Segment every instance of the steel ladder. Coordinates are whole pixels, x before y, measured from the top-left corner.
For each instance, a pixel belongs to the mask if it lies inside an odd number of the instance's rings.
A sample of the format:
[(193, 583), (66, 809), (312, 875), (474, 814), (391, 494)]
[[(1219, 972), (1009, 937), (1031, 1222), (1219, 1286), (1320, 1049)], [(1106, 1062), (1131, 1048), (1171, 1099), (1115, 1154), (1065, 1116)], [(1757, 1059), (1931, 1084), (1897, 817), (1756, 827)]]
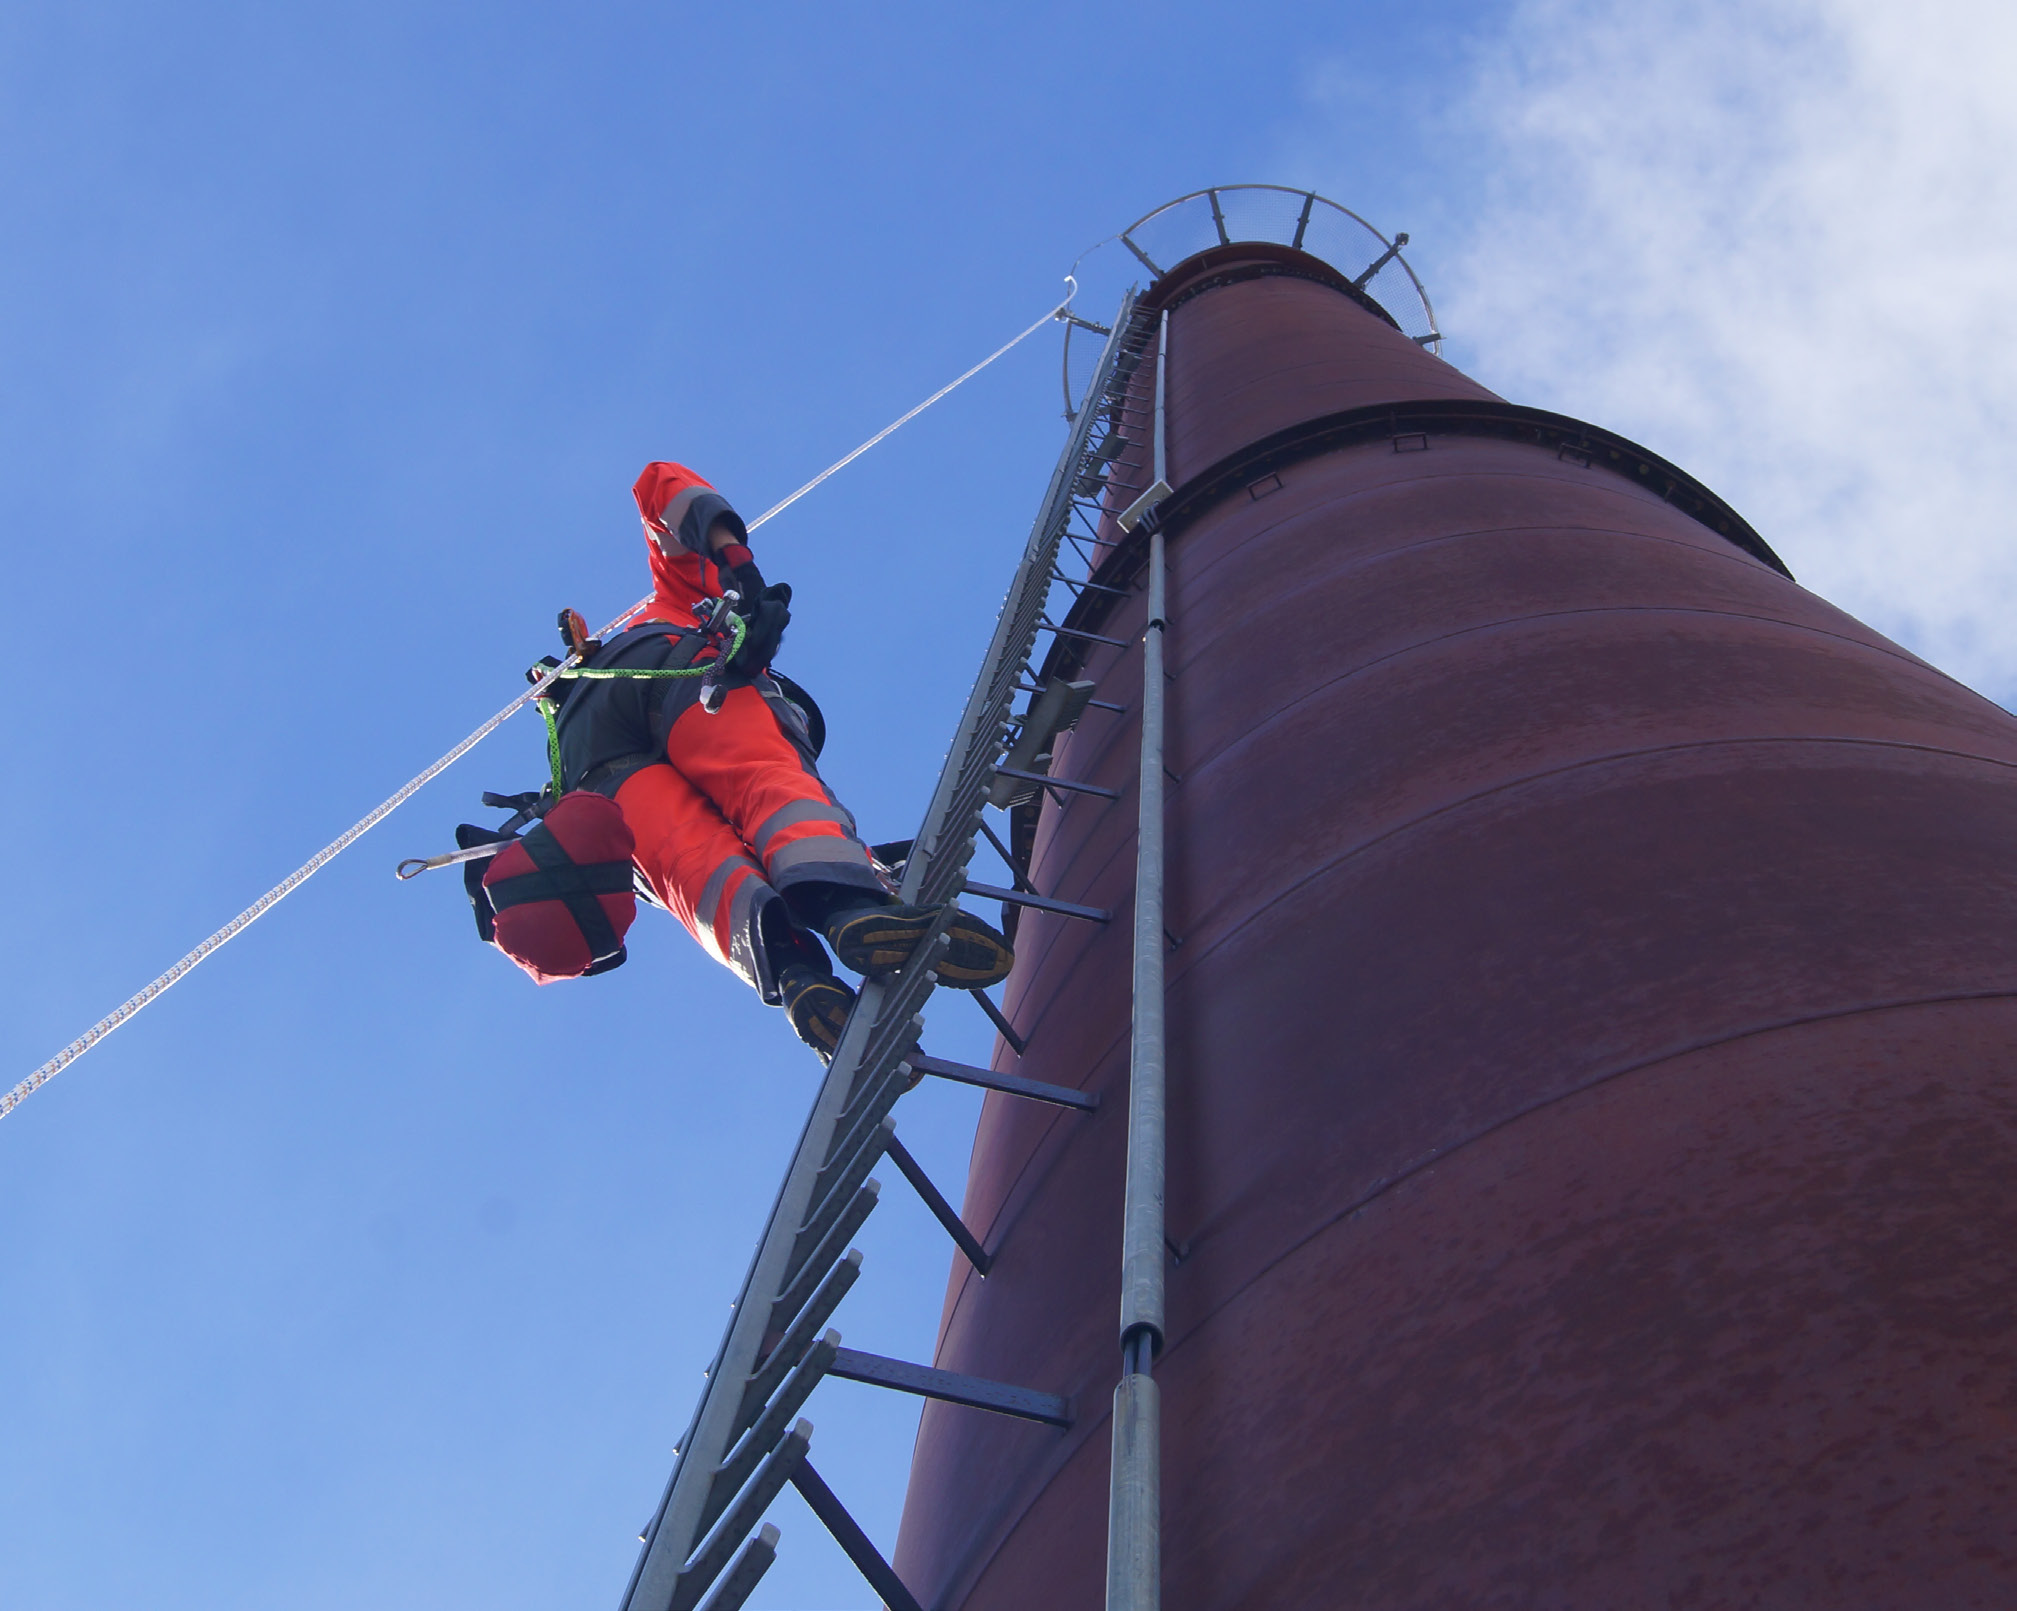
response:
[[(787, 1483), (796, 1488), (892, 1611), (922, 1609), (808, 1461), (812, 1426), (798, 1414), (822, 1379), (831, 1375), (1066, 1426), (1072, 1407), (1056, 1395), (843, 1349), (827, 1323), (862, 1272), (862, 1254), (850, 1244), (878, 1202), (874, 1166), (886, 1157), (910, 1181), (974, 1267), (985, 1275), (990, 1256), (897, 1140), (891, 1114), (899, 1098), (929, 1074), (1084, 1111), (1097, 1101), (1075, 1089), (931, 1058), (919, 1050), (923, 1009), (937, 982), (930, 965), (944, 951), (943, 927), (961, 893), (1102, 923), (1112, 914), (1043, 897), (982, 818), (1016, 788), (1072, 788), (1047, 774), (1049, 740), (1089, 704), (1090, 685), (1048, 688), (1028, 683), (1038, 632), (1069, 633), (1045, 615), (1053, 588), (1095, 585), (1060, 568), (1067, 541), (1089, 572), (1097, 564), (1101, 515), (1111, 518), (1142, 430), (1129, 424), (1137, 370), (1158, 342), (1155, 318), (1128, 292), (1111, 328), (1075, 321), (1105, 337), (916, 837), (902, 863), (900, 899), (948, 908), (909, 966), (884, 980), (866, 982), (821, 1083), (733, 1310), (621, 1604), (621, 1611), (735, 1611), (774, 1561), (779, 1533), (762, 1517)], [(1012, 888), (970, 881), (966, 870), (983, 833), (1011, 865)], [(1024, 1043), (984, 991), (972, 996), (1019, 1053)], [(1018, 690), (1030, 696), (1020, 716), (1010, 714)]]

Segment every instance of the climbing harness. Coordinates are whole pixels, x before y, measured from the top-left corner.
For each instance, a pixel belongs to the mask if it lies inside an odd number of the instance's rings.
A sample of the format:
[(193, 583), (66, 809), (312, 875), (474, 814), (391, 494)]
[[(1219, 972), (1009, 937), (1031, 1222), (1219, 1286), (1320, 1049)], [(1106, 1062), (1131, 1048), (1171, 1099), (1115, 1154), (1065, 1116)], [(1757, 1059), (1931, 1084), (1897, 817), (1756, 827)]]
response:
[[(690, 629), (667, 624), (663, 633), (686, 640), (679, 665), (671, 667), (594, 667), (573, 662), (588, 659), (619, 641), (587, 636), (584, 618), (574, 609), (562, 609), (558, 621), (568, 660), (548, 656), (527, 669), (526, 681), (546, 690), (535, 698), (545, 723), (550, 780), (546, 789), (502, 798), (485, 793), (484, 804), (519, 808), (517, 817), (497, 830), (498, 839), (434, 857), (406, 859), (395, 868), (395, 877), (406, 881), (421, 872), (499, 854), (518, 828), (564, 796), (565, 789), (558, 714), (565, 693), (553, 685), (559, 681), (701, 679), (701, 708), (711, 715), (719, 710), (726, 668), (746, 639), (746, 622), (733, 612), (740, 595), (731, 589), (715, 600), (706, 618)], [(698, 664), (698, 656), (713, 648), (716, 658)]]
[[(717, 599), (706, 620), (681, 634), (692, 641), (681, 650), (686, 664), (673, 667), (647, 668), (619, 667), (598, 668), (562, 663), (550, 668), (552, 678), (563, 680), (656, 680), (701, 678), (699, 705), (708, 715), (718, 712), (725, 690), (723, 682), (729, 663), (742, 646), (747, 630), (745, 619), (734, 611), (740, 595), (730, 589)], [(559, 695), (552, 693), (541, 696), (537, 702), (545, 723), (552, 798), (558, 800), (564, 791), (558, 715)], [(563, 634), (567, 635), (567, 618), (581, 619), (575, 611), (564, 611)], [(711, 647), (716, 657), (704, 663), (693, 663)], [(528, 680), (534, 680), (541, 666), (528, 671)], [(594, 645), (591, 654), (602, 646), (598, 640), (586, 640)]]
[[(526, 692), (519, 695), (218, 930), (0, 1097), (0, 1118), (4, 1118), (28, 1096), (99, 1043), (301, 885), (557, 681), (557, 666)], [(1067, 296), (1011, 339), (747, 524), (755, 531), (1027, 339), (1045, 325), (1067, 316), (1078, 285), (1067, 275)], [(652, 603), (648, 597), (637, 602), (602, 631), (606, 639), (643, 613)]]
[[(566, 796), (558, 711), (564, 694), (552, 686), (555, 681), (701, 679), (700, 706), (708, 715), (719, 711), (728, 666), (746, 639), (746, 621), (734, 611), (740, 595), (729, 589), (713, 605), (705, 619), (692, 628), (668, 628), (669, 633), (687, 640), (680, 652), (683, 664), (672, 667), (593, 667), (569, 663), (576, 658), (590, 658), (606, 646), (602, 639), (588, 637), (581, 614), (569, 608), (560, 612), (559, 624), (569, 661), (548, 657), (527, 670), (527, 681), (549, 689), (535, 700), (545, 723), (550, 780), (546, 788), (531, 794), (499, 798), (496, 803), (518, 806), (520, 814), (491, 840), (431, 858), (408, 858), (395, 867), (395, 876), (404, 882), (425, 871), (498, 855), (517, 840), (513, 830)], [(712, 648), (715, 658), (700, 664), (697, 657)], [(496, 797), (485, 794), (486, 805)]]

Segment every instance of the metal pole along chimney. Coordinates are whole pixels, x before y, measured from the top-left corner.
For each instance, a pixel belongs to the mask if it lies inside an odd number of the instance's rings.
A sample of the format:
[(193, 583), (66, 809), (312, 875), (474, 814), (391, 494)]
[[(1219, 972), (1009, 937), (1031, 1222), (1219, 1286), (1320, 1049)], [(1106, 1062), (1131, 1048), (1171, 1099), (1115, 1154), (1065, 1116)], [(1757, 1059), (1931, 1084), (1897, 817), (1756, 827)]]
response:
[(1202, 250), (1175, 262), (1137, 244), (1153, 275), (1132, 316), (1167, 330), (1129, 395), (1164, 386), (1168, 496), (1132, 531), (1116, 520), (1154, 477), (1146, 432), (1117, 411), (1094, 588), (1081, 593), (1039, 679), (1095, 679), (1100, 700), (1053, 749), (1050, 774), (1118, 793), (1035, 795), (1009, 837), (1043, 895), (1113, 913), (1106, 926), (1025, 910), (1006, 1009), (1027, 1050), (997, 1044), (995, 1067), (1101, 1095), (1092, 1117), (991, 1095), (977, 1138), (963, 1215), (994, 1257), (986, 1279), (955, 1262), (936, 1356), (940, 1367), (1071, 1396), (1069, 1431), (933, 1402), (922, 1421), (895, 1566), (929, 1611), (1095, 1611), (1105, 1593), (1129, 1096), (1147, 571), (1152, 538), (1165, 553), (1166, 1268), (1153, 1387), (1161, 1408), (1160, 1587), (1166, 1611), (1337, 1611), (1340, 1607), (1925, 1606), (2017, 1604), (2017, 720), (1796, 584), (1745, 521), (1686, 473), (1607, 430), (1500, 400), (1397, 325), (1375, 279), (1293, 237), (1242, 241), (1214, 191)]

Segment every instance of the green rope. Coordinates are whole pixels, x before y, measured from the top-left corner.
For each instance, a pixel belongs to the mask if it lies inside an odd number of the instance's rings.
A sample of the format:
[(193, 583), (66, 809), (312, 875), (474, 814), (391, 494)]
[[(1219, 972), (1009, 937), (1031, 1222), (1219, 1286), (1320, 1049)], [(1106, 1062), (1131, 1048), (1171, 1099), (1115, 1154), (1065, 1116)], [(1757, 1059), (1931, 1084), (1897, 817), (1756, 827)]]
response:
[(556, 710), (553, 701), (541, 698), (537, 703), (544, 718), (547, 735), (547, 747), (551, 778), (551, 798), (557, 802), (562, 792), (562, 771)]
[[(669, 679), (702, 676), (718, 665), (727, 665), (741, 649), (747, 632), (747, 625), (743, 617), (732, 613), (729, 617), (731, 640), (726, 651), (717, 660), (682, 668), (593, 668), (563, 665), (552, 670), (551, 675), (561, 679), (601, 680), (632, 679)], [(536, 701), (545, 720), (552, 798), (557, 801), (563, 792), (563, 776), (555, 701), (542, 698)]]

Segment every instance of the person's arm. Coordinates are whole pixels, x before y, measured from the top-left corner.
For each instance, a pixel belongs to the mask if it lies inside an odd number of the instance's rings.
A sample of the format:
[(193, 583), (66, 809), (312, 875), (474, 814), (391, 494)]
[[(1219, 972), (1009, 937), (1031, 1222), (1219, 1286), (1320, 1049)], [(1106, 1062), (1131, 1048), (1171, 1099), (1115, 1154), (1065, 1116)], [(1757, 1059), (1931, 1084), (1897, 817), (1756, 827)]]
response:
[(747, 552), (745, 537), (739, 523), (724, 516), (718, 516), (711, 525), (706, 536), (709, 554), (719, 556), (727, 547), (740, 546)]
[(707, 547), (721, 573), (725, 588), (732, 587), (739, 597), (734, 609), (747, 623), (743, 645), (730, 664), (730, 671), (751, 675), (765, 668), (780, 646), (783, 633), (790, 620), (789, 606), (791, 590), (788, 584), (767, 585), (738, 526), (718, 519), (707, 532)]
[(707, 550), (720, 571), (724, 587), (733, 587), (740, 597), (738, 612), (747, 617), (764, 594), (766, 584), (749, 548), (739, 523), (717, 518), (706, 533)]

